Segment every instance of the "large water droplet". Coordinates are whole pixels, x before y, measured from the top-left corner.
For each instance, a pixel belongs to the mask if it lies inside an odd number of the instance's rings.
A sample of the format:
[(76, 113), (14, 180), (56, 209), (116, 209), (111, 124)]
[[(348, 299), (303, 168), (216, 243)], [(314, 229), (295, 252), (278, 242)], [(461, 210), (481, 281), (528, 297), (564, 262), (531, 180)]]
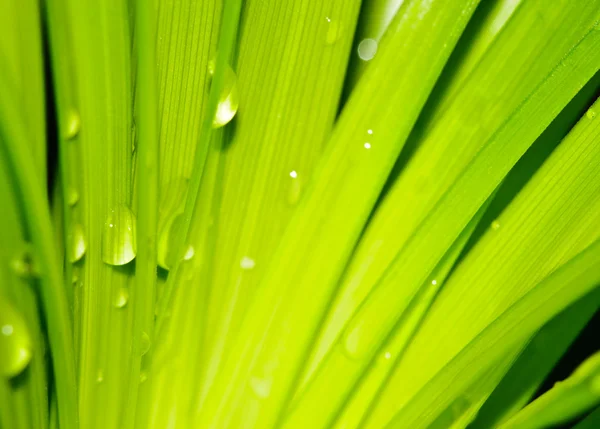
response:
[(124, 206), (118, 206), (110, 212), (105, 222), (102, 240), (102, 260), (109, 265), (123, 265), (132, 261), (136, 255), (136, 220), (134, 215), (128, 207)]
[[(239, 101), (237, 85), (237, 76), (231, 67), (227, 64), (224, 74), (224, 81), (222, 90), (220, 95), (216, 113), (213, 122), (213, 128), (219, 128), (229, 123), (236, 114), (239, 106)], [(209, 62), (209, 72), (212, 76), (215, 71), (215, 60)]]
[(157, 264), (168, 271), (174, 264), (178, 255), (177, 254), (177, 238), (180, 230), (183, 225), (184, 218), (182, 213), (173, 217), (169, 220), (167, 220), (159, 235), (157, 250)]
[(378, 46), (377, 40), (372, 39), (368, 38), (363, 40), (359, 43), (357, 51), (359, 58), (364, 61), (369, 61), (373, 59), (377, 52)]
[(342, 25), (336, 20), (329, 17), (325, 17), (326, 25), (326, 33), (325, 42), (329, 45), (333, 44), (338, 41), (341, 35), (342, 31)]
[(127, 288), (120, 288), (115, 299), (114, 303), (115, 307), (120, 309), (126, 307), (129, 297), (129, 293)]
[(69, 262), (73, 263), (78, 261), (82, 258), (86, 251), (86, 244), (84, 232), (82, 226), (77, 224), (72, 227), (68, 237), (70, 243), (69, 256)]
[(252, 377), (250, 380), (250, 386), (255, 394), (260, 398), (263, 399), (267, 398), (270, 394), (272, 384), (272, 380), (270, 378), (266, 378)]
[(26, 368), (30, 361), (32, 356), (32, 341), (24, 319), (20, 313), (8, 302), (6, 298), (0, 296), (0, 374), (7, 377), (12, 377), (18, 375)]
[(78, 134), (80, 130), (81, 124), (79, 113), (74, 110), (72, 110), (67, 113), (65, 132), (65, 139), (70, 140), (75, 138)]
[(140, 343), (140, 352), (142, 356), (146, 354), (150, 349), (151, 345), (151, 341), (150, 338), (147, 333), (143, 332), (142, 333)]
[(79, 195), (76, 189), (72, 188), (69, 188), (67, 192), (67, 202), (70, 207), (75, 206), (79, 200)]

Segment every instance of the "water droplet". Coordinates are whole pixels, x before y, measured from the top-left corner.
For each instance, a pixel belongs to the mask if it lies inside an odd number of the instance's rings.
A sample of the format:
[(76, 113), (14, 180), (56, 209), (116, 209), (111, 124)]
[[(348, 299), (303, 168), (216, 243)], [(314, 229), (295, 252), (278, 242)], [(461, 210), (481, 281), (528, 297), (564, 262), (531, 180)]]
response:
[(385, 352), (384, 354), (384, 358), (387, 360), (391, 359), (391, 353), (389, 352)]
[(240, 263), (240, 267), (245, 270), (250, 270), (254, 268), (255, 266), (255, 261), (252, 259), (246, 256), (245, 256), (241, 259)]
[(436, 281), (435, 279), (431, 281), (432, 286), (433, 285), (437, 285), (437, 279)]
[(366, 149), (370, 149), (371, 148), (371, 144), (369, 142), (365, 142), (364, 144), (364, 148)]
[(101, 369), (97, 371), (96, 382), (99, 384), (103, 382), (104, 380), (104, 374), (102, 369)]
[[(213, 122), (213, 128), (219, 128), (229, 123), (236, 114), (239, 106), (239, 101), (237, 85), (237, 76), (231, 67), (227, 65), (225, 70), (223, 87), (220, 95), (216, 113)], [(216, 63), (214, 60), (210, 60), (208, 66), (208, 70), (211, 76), (215, 74)]]
[(65, 132), (65, 138), (68, 140), (74, 139), (78, 134), (80, 130), (81, 124), (79, 113), (74, 110), (70, 110), (67, 115), (67, 122)]
[(499, 221), (495, 220), (494, 220), (491, 225), (491, 226), (493, 230), (498, 230), (500, 227), (501, 226)]
[(179, 232), (183, 224), (184, 219), (183, 214), (179, 213), (166, 222), (159, 235), (157, 250), (157, 262), (159, 266), (167, 270), (171, 268), (175, 262), (177, 257), (177, 240)]
[(373, 135), (373, 130), (372, 129), (368, 129), (367, 132), (369, 135)]
[(189, 245), (187, 250), (184, 256), (184, 260), (187, 261), (191, 260), (194, 257), (195, 253), (194, 247), (191, 245)]
[(75, 206), (79, 200), (79, 195), (76, 189), (72, 188), (69, 188), (67, 192), (67, 202), (70, 207)]
[(139, 380), (140, 384), (145, 382), (146, 380), (147, 382), (147, 377), (148, 379), (146, 372), (141, 372), (140, 374), (140, 378)]
[(253, 391), (258, 397), (263, 399), (267, 398), (270, 394), (272, 383), (271, 379), (266, 378), (252, 377), (250, 380), (250, 385)]
[(294, 170), (289, 174), (292, 179), (289, 185), (287, 199), (288, 203), (293, 206), (299, 201), (302, 192), (302, 188), (303, 180), (299, 177), (297, 172)]
[(144, 355), (150, 350), (151, 346), (151, 342), (150, 338), (147, 333), (143, 332), (142, 333), (140, 343), (140, 352), (142, 356)]
[(114, 304), (116, 308), (120, 309), (124, 308), (127, 305), (129, 297), (129, 293), (127, 288), (120, 288), (115, 299), (115, 300)]
[(13, 270), (18, 276), (23, 278), (36, 276), (40, 274), (35, 264), (34, 257), (33, 247), (28, 243), (24, 247), (22, 251), (14, 258), (11, 260), (10, 265)]
[(325, 20), (326, 22), (326, 33), (325, 40), (326, 44), (331, 45), (338, 41), (341, 35), (342, 31), (342, 25), (338, 21), (333, 19), (327, 16)]
[(12, 377), (18, 375), (26, 368), (30, 361), (32, 356), (32, 341), (25, 321), (21, 314), (10, 304), (5, 297), (0, 297), (0, 374), (8, 377)]
[(378, 43), (373, 39), (368, 38), (363, 40), (359, 43), (357, 51), (359, 58), (365, 61), (369, 61), (374, 58), (377, 52), (378, 47)]
[(69, 262), (73, 263), (78, 261), (82, 258), (86, 251), (86, 244), (85, 237), (82, 226), (77, 224), (71, 228), (71, 232), (69, 233), (68, 238), (70, 242), (69, 257)]
[(136, 255), (136, 220), (134, 215), (128, 207), (124, 206), (119, 206), (111, 211), (105, 222), (102, 240), (102, 260), (109, 265), (123, 265), (132, 261)]
[(595, 110), (592, 108), (590, 108), (586, 113), (587, 118), (591, 120), (595, 118), (597, 114)]
[(343, 348), (344, 352), (348, 357), (352, 359), (356, 359), (360, 358), (362, 349), (363, 337), (365, 333), (363, 328), (363, 324), (362, 320), (357, 323), (355, 323), (348, 328), (342, 340), (343, 342)]

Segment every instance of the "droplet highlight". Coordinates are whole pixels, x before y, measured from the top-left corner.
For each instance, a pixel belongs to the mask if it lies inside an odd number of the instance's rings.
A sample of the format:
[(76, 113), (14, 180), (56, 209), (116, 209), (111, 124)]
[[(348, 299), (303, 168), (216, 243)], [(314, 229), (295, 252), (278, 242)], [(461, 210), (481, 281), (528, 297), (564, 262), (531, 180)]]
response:
[(378, 45), (377, 41), (373, 39), (368, 38), (364, 39), (359, 43), (357, 51), (359, 58), (364, 61), (369, 61), (373, 59), (377, 53)]
[(302, 187), (303, 181), (295, 170), (294, 170), (289, 173), (291, 180), (288, 189), (287, 200), (288, 204), (293, 206), (297, 204), (301, 196), (302, 192)]
[(494, 220), (491, 224), (491, 228), (494, 230), (499, 230), (500, 226), (501, 226), (500, 222), (496, 220)]
[(69, 262), (74, 263), (80, 260), (84, 255), (86, 251), (86, 242), (84, 232), (82, 226), (77, 224), (71, 227), (71, 231), (68, 236), (70, 244), (69, 253)]
[(129, 208), (125, 206), (119, 206), (111, 210), (105, 222), (102, 240), (102, 259), (106, 264), (118, 266), (124, 265), (132, 261), (136, 255), (136, 220), (135, 216)]
[(183, 259), (186, 261), (188, 261), (192, 259), (194, 257), (195, 253), (194, 247), (191, 244), (187, 249)]
[(32, 357), (32, 341), (25, 321), (20, 312), (9, 303), (6, 297), (0, 297), (0, 374), (6, 377), (13, 377), (21, 373), (28, 365)]

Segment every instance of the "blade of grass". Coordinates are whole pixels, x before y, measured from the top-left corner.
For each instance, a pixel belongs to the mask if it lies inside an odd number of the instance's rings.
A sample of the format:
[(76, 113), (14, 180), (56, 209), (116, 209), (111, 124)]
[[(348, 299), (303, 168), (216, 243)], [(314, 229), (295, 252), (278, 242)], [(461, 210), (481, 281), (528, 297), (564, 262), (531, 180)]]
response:
[[(300, 202), (278, 250), (274, 255), (250, 307), (236, 341), (207, 400), (202, 422), (205, 426), (235, 424), (243, 418), (246, 424), (267, 427), (274, 424), (290, 395), (309, 344), (339, 276), (390, 169), (441, 69), (476, 5), (475, 1), (429, 2), (413, 1), (405, 14), (394, 22), (388, 36), (382, 43), (377, 56), (368, 71), (369, 77), (362, 80), (343, 112), (313, 178)], [(428, 44), (423, 45), (424, 33)], [(259, 387), (254, 391), (251, 383)]]
[[(597, 217), (596, 172), (593, 167), (600, 153), (594, 142), (600, 131), (599, 123), (585, 116), (576, 126), (499, 219), (463, 261), (443, 290), (390, 380), (369, 423), (373, 428), (386, 423), (392, 415), (399, 410), (450, 360), (480, 332), (506, 309), (533, 288), (545, 276), (557, 268), (598, 236), (594, 228)], [(571, 303), (563, 301), (559, 311)]]
[(479, 334), (433, 378), (419, 392), (401, 411), (387, 427), (426, 427), (473, 383), (477, 381), (492, 365), (515, 345), (526, 340), (548, 320), (559, 313), (565, 302), (573, 302), (591, 292), (600, 281), (600, 242), (597, 241), (543, 280), (533, 289), (515, 303)]
[(483, 406), (470, 427), (475, 428), (485, 428), (494, 427), (501, 423), (529, 402), (544, 380), (589, 321), (600, 306), (600, 301), (586, 298), (570, 307), (543, 327), (534, 337)]
[(566, 422), (600, 403), (600, 352), (590, 357), (578, 367), (574, 373), (567, 379), (558, 383), (552, 388), (527, 406), (507, 421), (498, 427), (503, 428), (535, 429), (549, 427)]
[[(59, 400), (61, 427), (77, 427), (77, 407), (75, 381), (75, 365), (72, 353), (73, 348), (72, 327), (66, 296), (63, 288), (55, 249), (49, 208), (47, 202), (45, 188), (40, 187), (41, 180), (38, 175), (27, 145), (29, 138), (20, 111), (13, 108), (19, 103), (7, 84), (0, 94), (0, 150), (5, 160), (6, 169), (16, 187), (19, 204), (25, 220), (25, 229), (34, 249), (33, 258), (38, 266), (41, 277), (39, 284), (39, 294), (47, 328), (57, 391)], [(10, 82), (9, 78), (1, 72), (3, 82)]]
[(574, 426), (574, 429), (592, 429), (597, 428), (600, 424), (600, 408), (598, 408), (594, 411), (581, 422)]
[[(520, 101), (515, 95), (503, 108), (513, 106), (499, 124), (496, 117), (489, 117), (490, 130), (484, 126), (470, 143), (476, 146), (462, 148), (465, 159), (454, 156), (455, 166), (442, 153), (456, 150), (457, 136), (468, 130), (467, 122), (461, 122), (452, 115), (448, 115), (451, 122), (432, 132), (431, 145), (422, 145), (423, 154), (408, 166), (414, 169), (391, 192), (375, 217), (374, 235), (369, 237), (363, 254), (357, 254), (356, 262), (347, 281), (339, 318), (333, 319), (337, 325), (329, 344), (343, 343), (336, 353), (338, 358), (322, 364), (328, 368), (321, 370), (320, 377), (325, 377), (333, 385), (346, 387), (335, 390), (338, 396), (346, 395), (352, 384), (358, 379), (422, 285), (429, 279), (432, 270), (462, 229), (533, 141), (599, 67), (598, 59), (592, 60), (585, 71), (576, 64), (581, 61), (587, 63), (589, 50), (597, 36), (592, 15), (581, 29), (573, 34), (575, 47), (569, 55), (573, 62), (573, 68), (567, 68), (560, 62), (560, 54), (553, 57), (557, 63), (553, 71), (551, 61), (539, 70), (541, 81), (536, 89)], [(529, 9), (521, 9), (527, 14), (515, 16), (528, 20), (531, 12), (537, 12), (542, 3), (531, 3)], [(513, 38), (503, 39), (500, 51), (490, 51), (491, 59), (515, 42)], [(347, 366), (347, 372), (341, 373), (339, 361), (344, 359), (357, 362)], [(393, 249), (399, 251), (389, 268), (382, 264), (394, 256)], [(574, 85), (567, 89), (563, 82), (568, 74)], [(555, 92), (557, 87), (565, 91), (561, 96)], [(326, 404), (321, 403), (321, 411), (327, 413)], [(527, 36), (513, 33), (517, 40)], [(473, 103), (469, 104), (467, 112), (472, 113)], [(462, 109), (464, 102), (457, 105), (462, 116)], [(547, 100), (550, 94), (554, 97), (550, 104)], [(408, 205), (412, 210), (399, 210)], [(318, 388), (311, 393), (318, 397)], [(490, 76), (486, 66), (482, 71)], [(473, 132), (467, 132), (467, 136), (473, 138)], [(388, 248), (381, 244), (387, 239)], [(441, 151), (437, 145), (447, 146)], [(438, 202), (431, 195), (438, 195)], [(498, 75), (503, 81), (506, 75)], [(587, 33), (586, 39), (578, 40)], [(544, 79), (544, 70), (549, 76)], [(564, 19), (562, 14), (557, 19)]]
[(214, 272), (210, 297), (208, 319), (205, 323), (206, 338), (203, 355), (207, 357), (203, 378), (206, 388), (210, 387), (219, 367), (239, 330), (247, 307), (287, 224), (297, 205), (333, 125), (359, 5), (358, 1), (329, 0), (325, 2), (294, 1), (283, 3), (276, 1), (247, 1), (243, 18), (237, 67), (241, 105), (232, 135), (223, 152), (223, 181)]

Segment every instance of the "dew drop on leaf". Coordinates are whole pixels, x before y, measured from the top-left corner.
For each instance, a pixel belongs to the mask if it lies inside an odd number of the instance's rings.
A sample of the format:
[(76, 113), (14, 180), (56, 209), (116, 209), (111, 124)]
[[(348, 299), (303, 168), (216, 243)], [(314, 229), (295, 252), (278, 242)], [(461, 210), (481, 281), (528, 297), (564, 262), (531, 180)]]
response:
[(136, 219), (134, 215), (128, 207), (121, 205), (111, 210), (105, 221), (102, 242), (102, 259), (106, 264), (119, 266), (126, 264), (132, 261), (136, 255)]
[(79, 195), (76, 189), (72, 188), (68, 188), (70, 189), (67, 192), (67, 201), (68, 205), (72, 207), (76, 205), (79, 200)]
[(300, 198), (302, 191), (302, 187), (303, 181), (301, 177), (300, 178), (298, 174), (295, 170), (290, 173), (291, 180), (289, 184), (287, 196), (287, 202), (292, 206), (297, 204)]
[(499, 221), (495, 220), (494, 220), (491, 225), (491, 226), (493, 230), (497, 230), (499, 229), (501, 225)]
[(71, 229), (68, 238), (70, 242), (69, 255), (69, 262), (73, 263), (78, 261), (82, 258), (86, 251), (86, 242), (85, 237), (82, 226), (79, 224), (75, 224)]
[(328, 45), (332, 45), (338, 41), (341, 35), (342, 31), (342, 25), (336, 20), (329, 17), (325, 17), (326, 24), (325, 43)]
[(364, 61), (369, 61), (373, 59), (377, 52), (378, 47), (378, 43), (373, 39), (368, 38), (363, 40), (359, 43), (357, 51), (359, 58)]
[(117, 294), (114, 302), (114, 306), (119, 309), (126, 307), (129, 297), (129, 293), (127, 288), (120, 288)]
[[(237, 76), (231, 67), (227, 64), (224, 74), (224, 81), (214, 119), (212, 124), (213, 128), (219, 128), (229, 123), (237, 113), (239, 105), (239, 101), (237, 83)], [(216, 62), (212, 59), (209, 63), (208, 69), (211, 76), (215, 73)]]
[(194, 247), (191, 245), (189, 245), (187, 249), (183, 259), (186, 261), (188, 261), (192, 259), (194, 257), (195, 253)]
[(252, 390), (256, 395), (258, 397), (262, 399), (268, 398), (271, 390), (272, 380), (269, 378), (252, 377), (250, 380), (250, 386)]
[(245, 256), (241, 259), (240, 263), (240, 267), (245, 270), (250, 270), (254, 268), (255, 266), (255, 261), (251, 258), (247, 256)]
[(74, 110), (70, 110), (67, 115), (67, 121), (65, 129), (65, 139), (70, 140), (74, 139), (78, 134), (80, 130), (81, 124), (79, 113)]
[(26, 368), (30, 361), (32, 356), (32, 341), (24, 319), (20, 313), (8, 301), (5, 297), (0, 296), (0, 374), (7, 377), (13, 377), (19, 374)]
[(140, 343), (140, 352), (142, 356), (146, 354), (150, 349), (151, 345), (151, 341), (150, 338), (147, 333), (143, 332), (142, 333)]
[(168, 218), (159, 234), (157, 250), (157, 262), (159, 266), (167, 270), (169, 270), (174, 264), (177, 257), (177, 239), (180, 229), (183, 224), (184, 218), (182, 213), (178, 213), (169, 219)]
[(16, 275), (23, 278), (32, 277), (39, 275), (39, 273), (35, 263), (34, 257), (33, 246), (28, 242), (21, 251), (11, 260), (10, 265), (12, 269)]
[(587, 118), (591, 120), (595, 118), (597, 114), (597, 112), (592, 108), (591, 108), (587, 110), (586, 114)]
[(99, 369), (96, 376), (96, 382), (99, 384), (103, 382), (104, 380), (104, 373), (102, 369)]

